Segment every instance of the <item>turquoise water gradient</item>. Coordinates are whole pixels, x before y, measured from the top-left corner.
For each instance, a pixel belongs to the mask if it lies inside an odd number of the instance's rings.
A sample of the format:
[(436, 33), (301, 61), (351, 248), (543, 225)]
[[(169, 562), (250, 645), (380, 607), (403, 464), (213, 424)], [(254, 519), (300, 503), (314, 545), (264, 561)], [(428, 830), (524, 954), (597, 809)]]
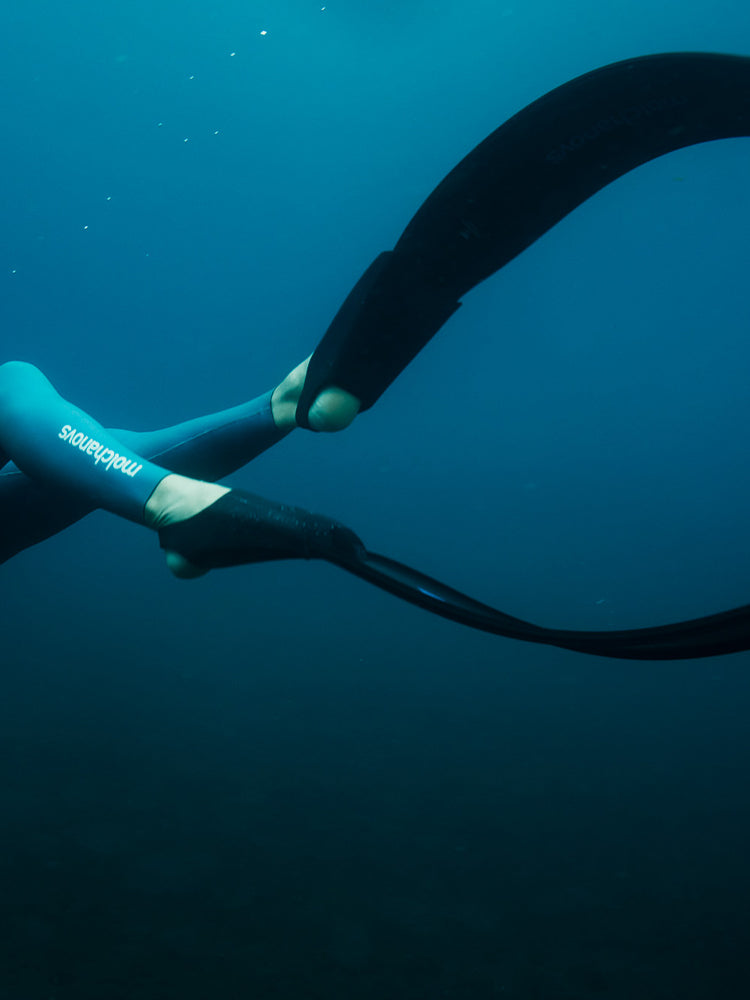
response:
[[(494, 998), (688, 1000), (747, 994), (749, 656), (684, 665), (619, 664), (490, 638), (447, 624), (324, 567), (286, 564), (238, 569), (184, 585), (169, 578), (151, 534), (101, 514), (1, 567), (0, 791), (0, 1000), (186, 1000), (194, 998)], [(420, 202), (461, 157), (519, 108), (576, 75), (621, 58), (664, 51), (750, 52), (750, 6), (739, 1), (647, 3), (643, 0), (292, 2), (23, 2), (0, 9), (2, 123), (0, 281), (3, 359), (28, 359), (105, 425), (147, 429), (234, 404), (267, 390), (313, 349), (343, 298), (375, 254), (392, 246)], [(661, 623), (750, 602), (748, 509), (750, 139), (695, 146), (646, 165), (599, 193), (478, 290), (372, 411), (339, 437), (296, 434), (232, 479), (236, 485), (328, 513), (351, 525), (369, 545), (519, 616), (555, 626), (616, 628)]]

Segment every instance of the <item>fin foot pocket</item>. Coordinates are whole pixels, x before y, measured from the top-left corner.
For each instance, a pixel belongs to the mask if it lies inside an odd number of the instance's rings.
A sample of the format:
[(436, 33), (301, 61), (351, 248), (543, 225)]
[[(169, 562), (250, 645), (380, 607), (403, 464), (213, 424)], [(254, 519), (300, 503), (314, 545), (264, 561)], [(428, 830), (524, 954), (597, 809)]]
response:
[(354, 532), (332, 519), (294, 506), (283, 504), (240, 490), (232, 490), (195, 516), (167, 526), (158, 533), (162, 549), (179, 554), (201, 570), (284, 559), (307, 559), (320, 558), (342, 565), (352, 561), (363, 546)]

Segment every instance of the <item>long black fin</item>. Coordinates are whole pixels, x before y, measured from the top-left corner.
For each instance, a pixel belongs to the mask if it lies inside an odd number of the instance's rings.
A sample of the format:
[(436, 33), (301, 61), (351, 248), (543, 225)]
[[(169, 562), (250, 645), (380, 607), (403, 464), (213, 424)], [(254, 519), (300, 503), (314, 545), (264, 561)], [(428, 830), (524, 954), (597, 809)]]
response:
[(507, 263), (598, 190), (639, 165), (678, 148), (717, 139), (750, 135), (750, 57), (705, 53), (670, 53), (634, 58), (597, 69), (562, 85), (520, 111), (483, 141), (450, 172), (419, 209), (392, 250), (379, 255), (352, 290), (313, 354), (297, 412), (298, 423), (306, 427), (309, 407), (322, 389), (335, 384), (360, 398), (363, 410), (369, 408), (456, 310), (463, 295)]
[(285, 559), (324, 559), (374, 585), (428, 611), (477, 630), (534, 643), (544, 644), (594, 655), (633, 660), (663, 660), (706, 657), (741, 651), (750, 647), (750, 605), (702, 618), (661, 626), (630, 630), (602, 631), (550, 629), (510, 616), (395, 560), (370, 552), (352, 530), (331, 518), (234, 489), (192, 517), (159, 530), (161, 548), (181, 554), (200, 570)]

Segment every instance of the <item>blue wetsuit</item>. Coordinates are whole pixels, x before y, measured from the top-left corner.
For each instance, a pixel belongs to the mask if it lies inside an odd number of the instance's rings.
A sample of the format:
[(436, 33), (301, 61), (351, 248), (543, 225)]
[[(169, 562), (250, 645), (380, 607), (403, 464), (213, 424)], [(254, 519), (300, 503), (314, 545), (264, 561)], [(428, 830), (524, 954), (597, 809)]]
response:
[(244, 404), (157, 431), (145, 432), (105, 429), (86, 413), (62, 398), (39, 370), (21, 361), (0, 365), (0, 468), (0, 562), (64, 529), (99, 507), (143, 525), (145, 504), (159, 481), (171, 472), (212, 482), (232, 473), (289, 433), (276, 427), (271, 413), (270, 392)]

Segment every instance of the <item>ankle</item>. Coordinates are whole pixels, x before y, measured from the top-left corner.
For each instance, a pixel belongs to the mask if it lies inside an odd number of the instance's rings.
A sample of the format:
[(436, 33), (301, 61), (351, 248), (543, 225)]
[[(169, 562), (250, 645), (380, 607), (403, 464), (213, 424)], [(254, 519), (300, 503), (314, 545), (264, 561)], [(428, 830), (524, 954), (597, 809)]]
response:
[(296, 427), (296, 408), (304, 385), (309, 357), (289, 373), (286, 377), (276, 388), (272, 394), (271, 401), (271, 410), (274, 422), (279, 429), (286, 431)]
[(159, 483), (147, 501), (144, 512), (144, 521), (147, 526), (158, 531), (170, 524), (176, 523), (198, 514), (228, 492), (228, 488), (217, 484), (205, 482), (174, 474), (168, 474)]

